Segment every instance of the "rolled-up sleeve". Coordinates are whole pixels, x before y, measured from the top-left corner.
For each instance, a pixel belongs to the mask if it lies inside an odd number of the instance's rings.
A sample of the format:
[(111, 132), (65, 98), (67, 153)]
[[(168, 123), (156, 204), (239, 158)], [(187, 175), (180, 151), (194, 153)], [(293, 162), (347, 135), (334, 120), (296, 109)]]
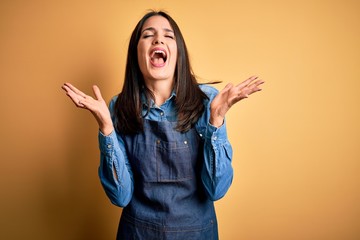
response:
[(219, 128), (217, 129), (209, 124), (205, 133), (204, 142), (204, 161), (201, 175), (203, 183), (210, 199), (214, 201), (219, 199), (223, 197), (226, 193), (231, 185), (233, 177), (232, 158), (232, 148), (227, 138), (226, 129), (225, 123)]
[(98, 171), (101, 183), (107, 195), (112, 203), (120, 207), (125, 207), (130, 201), (132, 197), (134, 187), (133, 180), (133, 176), (130, 164), (127, 157), (123, 139), (114, 131), (109, 135), (105, 136), (99, 131), (98, 137), (100, 153), (100, 163)]
[(233, 179), (232, 156), (232, 148), (227, 136), (226, 120), (221, 127), (217, 128), (213, 126), (209, 123), (210, 113), (210, 104), (212, 100), (218, 92), (214, 88), (206, 86), (208, 87), (202, 88), (204, 92), (208, 95), (209, 99), (206, 103), (206, 108), (204, 113), (197, 125), (198, 131), (204, 142), (203, 152), (204, 156), (204, 160), (201, 175), (202, 182), (208, 195), (211, 200), (215, 201), (223, 197), (226, 193), (231, 185)]

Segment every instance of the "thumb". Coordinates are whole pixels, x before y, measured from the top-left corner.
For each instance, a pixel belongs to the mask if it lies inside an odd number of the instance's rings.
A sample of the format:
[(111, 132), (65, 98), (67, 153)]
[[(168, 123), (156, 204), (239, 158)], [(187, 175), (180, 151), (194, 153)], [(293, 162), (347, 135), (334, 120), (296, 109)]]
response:
[(101, 93), (101, 92), (98, 86), (94, 85), (93, 86), (93, 91), (95, 96), (97, 100), (103, 100)]
[(225, 92), (232, 88), (233, 86), (233, 84), (232, 83), (228, 83), (223, 89), (222, 91)]
[(222, 96), (226, 95), (233, 86), (233, 85), (232, 83), (228, 83), (218, 94), (218, 96)]

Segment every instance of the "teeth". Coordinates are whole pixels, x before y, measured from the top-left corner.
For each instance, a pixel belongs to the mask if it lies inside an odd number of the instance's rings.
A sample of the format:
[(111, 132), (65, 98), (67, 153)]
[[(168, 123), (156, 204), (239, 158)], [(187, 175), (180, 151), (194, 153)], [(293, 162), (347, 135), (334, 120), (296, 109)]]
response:
[(164, 58), (166, 57), (166, 53), (164, 51), (160, 50), (156, 50), (153, 52), (153, 56), (155, 54), (162, 54)]

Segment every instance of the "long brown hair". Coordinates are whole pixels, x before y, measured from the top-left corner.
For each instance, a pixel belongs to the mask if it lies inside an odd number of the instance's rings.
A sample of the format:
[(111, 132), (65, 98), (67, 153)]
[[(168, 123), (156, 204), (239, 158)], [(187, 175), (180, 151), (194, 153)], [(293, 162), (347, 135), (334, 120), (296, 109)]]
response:
[(142, 28), (147, 19), (153, 16), (161, 16), (167, 19), (174, 31), (175, 38), (177, 43), (177, 60), (174, 78), (175, 78), (174, 89), (176, 94), (175, 103), (178, 116), (176, 130), (182, 132), (188, 131), (197, 121), (205, 109), (203, 102), (207, 97), (201, 90), (193, 73), (191, 68), (187, 48), (184, 39), (178, 26), (174, 20), (166, 13), (161, 11), (151, 11), (145, 15), (138, 23), (132, 33), (129, 44), (123, 89), (119, 94), (114, 107), (115, 127), (118, 132), (122, 134), (135, 134), (143, 131), (143, 122), (141, 94), (144, 94), (148, 102), (155, 97), (152, 93), (146, 86), (141, 72), (139, 67), (137, 55), (137, 47), (140, 37)]

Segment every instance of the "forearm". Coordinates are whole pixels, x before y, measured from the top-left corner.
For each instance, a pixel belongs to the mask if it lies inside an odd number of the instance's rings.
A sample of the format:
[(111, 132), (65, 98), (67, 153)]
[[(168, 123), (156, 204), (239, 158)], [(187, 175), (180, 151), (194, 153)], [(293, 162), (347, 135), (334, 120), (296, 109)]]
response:
[(126, 153), (123, 145), (116, 135), (114, 131), (107, 136), (105, 136), (101, 131), (99, 134), (99, 144), (101, 155), (100, 159), (99, 174), (100, 179), (103, 187), (107, 195), (112, 203), (118, 206), (123, 207), (127, 205), (132, 198), (133, 190), (133, 178), (131, 168), (126, 156)]
[(230, 186), (232, 182), (233, 176), (233, 169), (231, 164), (232, 160), (232, 148), (227, 138), (226, 132), (226, 128), (225, 124), (217, 129), (213, 126), (209, 126), (205, 133), (204, 148), (204, 162), (201, 175), (203, 184), (210, 199), (214, 201), (219, 199), (223, 197), (226, 193)]

